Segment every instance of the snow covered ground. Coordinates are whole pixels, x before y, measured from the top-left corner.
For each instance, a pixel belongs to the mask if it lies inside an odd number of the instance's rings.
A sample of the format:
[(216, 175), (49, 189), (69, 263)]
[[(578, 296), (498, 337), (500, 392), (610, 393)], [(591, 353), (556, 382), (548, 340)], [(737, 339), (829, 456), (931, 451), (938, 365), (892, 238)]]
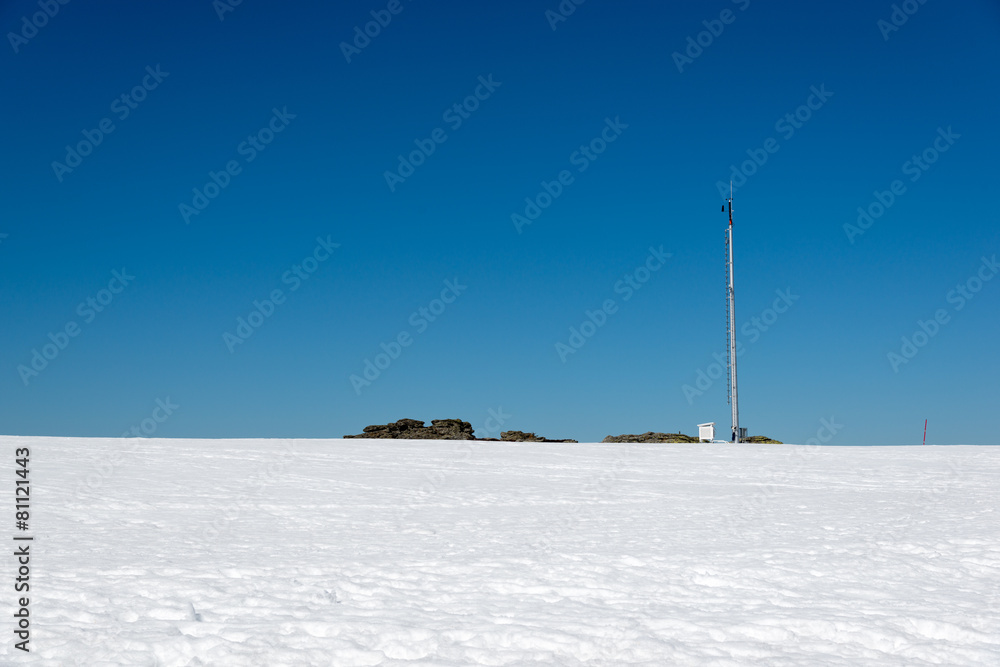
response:
[(4, 637), (0, 665), (519, 665), (1000, 666), (1000, 447), (826, 447), (702, 445), (525, 444), (424, 441), (133, 440), (0, 437), (0, 481), (13, 490), (16, 447), (30, 447), (31, 517), (29, 533), (15, 531), (12, 500), (7, 535), (31, 534), (31, 654), (14, 649), (12, 588), (17, 566), (12, 548), (0, 560)]

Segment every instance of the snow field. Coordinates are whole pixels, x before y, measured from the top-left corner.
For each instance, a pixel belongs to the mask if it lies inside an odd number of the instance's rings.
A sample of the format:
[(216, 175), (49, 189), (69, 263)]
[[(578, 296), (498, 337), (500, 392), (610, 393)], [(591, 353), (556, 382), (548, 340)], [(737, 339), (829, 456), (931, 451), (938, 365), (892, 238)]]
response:
[[(843, 447), (569, 444), (419, 441), (139, 440), (4, 437), (0, 476), (12, 485), (15, 447), (31, 448), (32, 510), (31, 655), (15, 650), (9, 637), (0, 648), (0, 664), (75, 665), (497, 665), (927, 666), (1000, 664), (1000, 523), (997, 516), (1000, 447)], [(0, 559), (5, 588), (13, 580), (14, 558)]]

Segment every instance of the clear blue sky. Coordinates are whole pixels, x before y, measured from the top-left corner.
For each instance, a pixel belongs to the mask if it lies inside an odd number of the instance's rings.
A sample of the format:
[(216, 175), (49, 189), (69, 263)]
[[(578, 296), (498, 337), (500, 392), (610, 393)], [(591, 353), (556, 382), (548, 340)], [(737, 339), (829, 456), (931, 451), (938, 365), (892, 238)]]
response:
[[(464, 418), (485, 436), (491, 409), (511, 428), (589, 441), (624, 432), (696, 430), (697, 422), (714, 421), (728, 438), (726, 383), (712, 357), (725, 351), (724, 228), (718, 184), (756, 156), (735, 196), (737, 313), (744, 353), (740, 358), (741, 422), (750, 432), (803, 443), (833, 418), (833, 444), (919, 444), (925, 418), (931, 443), (998, 444), (1000, 282), (990, 260), (1000, 252), (995, 206), (998, 193), (1000, 6), (983, 0), (913, 2), (893, 18), (892, 2), (586, 2), (560, 17), (558, 2), (307, 2), (292, 5), (245, 0), (235, 7), (210, 2), (64, 4), (20, 0), (0, 4), (4, 145), (0, 171), (0, 433), (24, 435), (112, 436), (137, 427), (163, 437), (336, 437), (399, 418)], [(859, 206), (881, 215), (857, 227)], [(594, 335), (571, 341), (571, 326)]]

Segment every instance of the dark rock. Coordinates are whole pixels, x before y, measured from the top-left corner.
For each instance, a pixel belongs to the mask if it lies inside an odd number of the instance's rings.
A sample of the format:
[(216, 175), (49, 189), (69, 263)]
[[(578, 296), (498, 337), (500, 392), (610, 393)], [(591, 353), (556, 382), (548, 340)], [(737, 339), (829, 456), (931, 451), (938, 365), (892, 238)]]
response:
[(364, 428), (364, 433), (357, 435), (345, 435), (344, 439), (360, 438), (383, 439), (427, 439), (450, 440), (475, 440), (473, 428), (470, 423), (457, 419), (432, 420), (429, 427), (425, 426), (423, 421), (408, 419), (403, 419), (384, 425), (371, 425)]
[(647, 432), (639, 435), (628, 434), (617, 436), (608, 436), (601, 442), (608, 443), (699, 443), (699, 438), (679, 433), (673, 434), (654, 432)]
[(566, 443), (575, 443), (575, 440), (551, 440), (537, 436), (533, 433), (526, 433), (519, 431), (501, 432), (501, 439), (493, 438), (478, 439), (474, 435), (474, 430), (470, 423), (457, 419), (431, 420), (431, 426), (425, 426), (423, 421), (408, 419), (402, 419), (398, 421), (383, 425), (372, 425), (365, 427), (363, 433), (358, 435), (344, 435), (345, 439), (367, 438), (374, 439), (428, 439), (451, 440), (469, 440), (519, 442)]
[(506, 431), (501, 433), (500, 441), (511, 442), (530, 442), (553, 443), (575, 443), (579, 441), (570, 439), (558, 440), (552, 440), (541, 437), (533, 433), (527, 433), (520, 431)]
[(781, 442), (770, 438), (765, 436), (752, 436), (741, 441), (747, 443), (762, 444), (785, 444)]

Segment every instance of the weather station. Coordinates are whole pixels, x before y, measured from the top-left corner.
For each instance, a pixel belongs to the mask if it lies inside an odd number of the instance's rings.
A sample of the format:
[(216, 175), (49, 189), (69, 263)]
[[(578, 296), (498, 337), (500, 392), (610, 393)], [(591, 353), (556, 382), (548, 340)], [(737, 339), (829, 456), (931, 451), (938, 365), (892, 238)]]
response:
[(726, 212), (728, 203), (729, 219), (725, 234), (726, 254), (727, 296), (727, 321), (728, 355), (727, 372), (729, 381), (728, 398), (731, 407), (732, 423), (731, 442), (738, 443), (746, 439), (746, 428), (740, 428), (738, 404), (737, 355), (733, 258), (733, 249), (732, 182), (731, 192), (726, 204), (722, 205), (722, 212)]

